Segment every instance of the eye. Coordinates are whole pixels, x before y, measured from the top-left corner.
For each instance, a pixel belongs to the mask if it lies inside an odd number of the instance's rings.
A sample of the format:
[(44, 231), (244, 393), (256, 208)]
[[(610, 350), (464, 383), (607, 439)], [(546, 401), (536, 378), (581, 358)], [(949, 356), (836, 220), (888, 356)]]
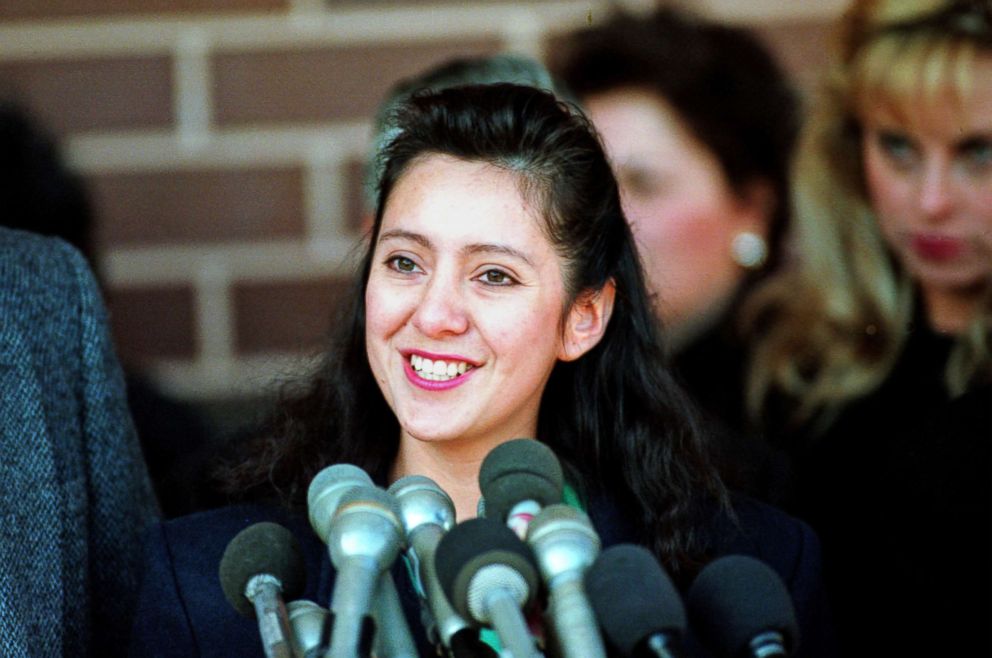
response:
[(488, 269), (483, 272), (477, 277), (482, 283), (493, 286), (509, 286), (518, 283), (515, 279), (503, 270), (495, 269)]
[(960, 145), (959, 150), (960, 155), (966, 167), (970, 170), (980, 172), (985, 171), (992, 168), (992, 139), (981, 137), (976, 137), (965, 141)]
[(627, 166), (620, 169), (618, 173), (618, 182), (624, 193), (635, 198), (650, 198), (660, 195), (665, 191), (667, 184), (665, 177), (640, 167)]
[(916, 146), (909, 137), (901, 133), (894, 131), (881, 131), (877, 134), (876, 143), (880, 149), (892, 163), (901, 168), (907, 168), (914, 164), (918, 154)]
[(386, 264), (389, 268), (401, 273), (415, 273), (420, 269), (414, 261), (407, 256), (392, 256), (386, 260)]

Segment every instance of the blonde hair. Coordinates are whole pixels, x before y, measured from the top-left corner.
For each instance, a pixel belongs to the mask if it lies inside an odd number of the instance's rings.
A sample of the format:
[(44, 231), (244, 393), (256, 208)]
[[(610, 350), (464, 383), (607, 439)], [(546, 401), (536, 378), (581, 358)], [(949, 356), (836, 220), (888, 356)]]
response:
[[(866, 194), (857, 117), (864, 108), (878, 105), (911, 114), (920, 98), (931, 102), (948, 90), (959, 100), (969, 93), (974, 60), (979, 52), (992, 52), (992, 11), (987, 2), (935, 0), (856, 0), (841, 22), (836, 56), (800, 139), (794, 164), (793, 233), (796, 262), (758, 289), (742, 311), (753, 345), (747, 390), (747, 408), (752, 418), (758, 420), (776, 394), (796, 401), (792, 423), (812, 422), (814, 432), (825, 429), (846, 403), (877, 388), (890, 372), (904, 346), (914, 311), (914, 289), (911, 280), (889, 253)], [(992, 284), (968, 330), (957, 339), (944, 374), (949, 394), (961, 394), (975, 379), (992, 377)]]

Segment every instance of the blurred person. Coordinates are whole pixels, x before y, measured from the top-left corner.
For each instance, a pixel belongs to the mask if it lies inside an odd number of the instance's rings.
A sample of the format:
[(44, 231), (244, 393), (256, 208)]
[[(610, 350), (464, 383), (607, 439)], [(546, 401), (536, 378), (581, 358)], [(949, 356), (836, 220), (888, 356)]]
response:
[[(542, 90), (516, 85), (478, 85), (412, 95), (394, 114), (395, 135), (385, 148), (371, 236), (340, 323), (321, 365), (306, 379), (288, 387), (279, 408), (228, 471), (228, 485), (246, 504), (172, 520), (154, 529), (149, 538), (147, 570), (132, 647), (133, 655), (262, 654), (253, 620), (239, 617), (224, 599), (217, 577), (218, 562), (230, 538), (256, 520), (277, 519), (293, 529), (311, 574), (303, 596), (325, 604), (333, 591), (334, 573), (327, 551), (306, 520), (306, 495), (312, 478), (329, 463), (360, 465), (381, 487), (410, 474), (428, 475), (452, 497), (459, 521), (477, 515), (480, 464), (493, 448), (516, 437), (533, 437), (552, 448), (563, 464), (568, 484), (591, 518), (604, 545), (633, 541), (649, 547), (684, 587), (703, 564), (723, 553), (749, 553), (773, 566), (794, 597), (804, 639), (796, 656), (829, 655), (829, 634), (820, 596), (817, 540), (804, 524), (748, 499), (729, 497), (710, 463), (689, 403), (667, 370), (657, 324), (614, 178), (601, 147), (584, 117)], [(438, 655), (425, 636), (409, 571), (400, 559), (392, 570), (422, 656)]]
[(715, 23), (675, 9), (663, 8), (646, 15), (616, 14), (602, 24), (575, 32), (552, 56), (552, 69), (584, 105), (603, 141), (619, 181), (625, 214), (630, 221), (672, 352), (672, 364), (698, 403), (710, 412), (722, 453), (721, 470), (731, 486), (776, 501), (783, 480), (781, 458), (739, 432), (745, 415), (740, 392), (744, 385), (747, 340), (739, 321), (739, 311), (759, 282), (784, 259), (783, 239), (789, 219), (788, 169), (798, 122), (798, 108), (792, 87), (767, 50), (748, 31)]
[[(0, 225), (61, 238), (78, 249), (88, 260), (92, 268), (97, 269), (94, 241), (94, 213), (84, 181), (66, 167), (55, 143), (22, 107), (10, 101), (0, 101), (0, 170), (6, 172), (0, 178)], [(125, 362), (125, 377), (129, 406), (163, 513), (169, 517), (187, 513), (203, 505), (208, 498), (206, 485), (199, 486), (205, 475), (201, 455), (209, 444), (209, 430), (198, 410), (163, 393), (139, 367)]]
[(138, 585), (142, 535), (158, 513), (127, 406), (122, 375), (112, 349), (98, 288), (82, 256), (63, 241), (0, 227), (0, 455), (0, 507), (4, 514), (0, 545), (0, 654), (12, 658), (35, 656), (123, 656)]
[(769, 280), (747, 309), (756, 330), (747, 401), (754, 420), (796, 459), (795, 490), (789, 508), (813, 524), (823, 539), (829, 590), (848, 651), (877, 655), (991, 655), (992, 606), (992, 456), (992, 133), (992, 5), (986, 0), (856, 0), (843, 17), (835, 60), (802, 137), (796, 169), (796, 266)]

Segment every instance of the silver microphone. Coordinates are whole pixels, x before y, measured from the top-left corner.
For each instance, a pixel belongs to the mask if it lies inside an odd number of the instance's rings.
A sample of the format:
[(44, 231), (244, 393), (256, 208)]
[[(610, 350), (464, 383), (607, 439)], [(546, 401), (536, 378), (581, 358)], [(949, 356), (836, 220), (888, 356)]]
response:
[(442, 589), (437, 577), (434, 561), (437, 546), (446, 532), (455, 525), (455, 510), (453, 502), (444, 490), (431, 479), (420, 475), (409, 475), (398, 480), (388, 489), (399, 505), (408, 543), (407, 557), (415, 567), (415, 584), (422, 599), (426, 603), (432, 626), (428, 631), (428, 636), (435, 635), (432, 640), (438, 641), (450, 650), (453, 636), (468, 627), (468, 623), (453, 609)]
[(562, 658), (606, 658), (606, 649), (598, 628), (598, 623), (585, 591), (584, 575), (599, 554), (601, 542), (585, 513), (561, 503), (544, 507), (530, 523), (527, 532), (527, 541), (535, 556), (542, 578), (549, 591), (547, 615)]

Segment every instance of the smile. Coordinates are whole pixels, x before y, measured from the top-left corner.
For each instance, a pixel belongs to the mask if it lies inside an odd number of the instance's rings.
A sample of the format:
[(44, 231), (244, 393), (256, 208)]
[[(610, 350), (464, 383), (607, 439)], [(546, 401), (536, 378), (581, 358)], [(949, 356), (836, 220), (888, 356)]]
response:
[(410, 364), (415, 373), (420, 377), (429, 381), (436, 381), (440, 382), (449, 381), (463, 375), (474, 367), (465, 361), (433, 360), (414, 354), (410, 354)]

